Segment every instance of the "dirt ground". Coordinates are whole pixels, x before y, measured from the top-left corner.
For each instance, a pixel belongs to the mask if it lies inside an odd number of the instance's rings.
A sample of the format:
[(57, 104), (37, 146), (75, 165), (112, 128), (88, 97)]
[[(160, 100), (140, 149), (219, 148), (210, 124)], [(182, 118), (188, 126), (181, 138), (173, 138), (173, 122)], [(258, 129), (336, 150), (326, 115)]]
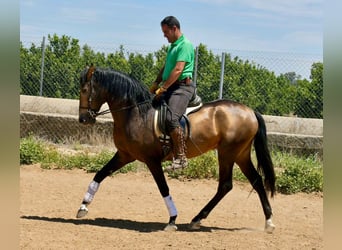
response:
[(274, 212), (273, 221), (276, 226), (274, 234), (268, 234), (263, 231), (265, 221), (258, 197), (255, 192), (250, 193), (251, 188), (249, 184), (234, 182), (234, 188), (215, 208), (206, 220), (202, 220), (202, 228), (197, 231), (188, 230), (188, 225), (191, 220), (213, 196), (216, 190), (217, 184), (216, 180), (201, 180), (181, 181), (173, 179), (168, 180), (170, 191), (178, 210), (178, 232), (166, 232), (162, 230), (168, 221), (168, 213), (166, 208), (152, 177), (149, 172), (141, 171), (136, 173), (120, 174), (108, 178), (102, 183), (98, 192), (89, 208), (89, 213), (85, 218), (79, 219), (75, 217), (81, 201), (94, 174), (88, 174), (81, 170), (44, 170), (37, 165), (21, 166), (20, 173), (20, 249), (27, 249), (249, 249), (323, 249), (323, 194), (304, 194), (286, 195), (278, 194), (270, 201)]

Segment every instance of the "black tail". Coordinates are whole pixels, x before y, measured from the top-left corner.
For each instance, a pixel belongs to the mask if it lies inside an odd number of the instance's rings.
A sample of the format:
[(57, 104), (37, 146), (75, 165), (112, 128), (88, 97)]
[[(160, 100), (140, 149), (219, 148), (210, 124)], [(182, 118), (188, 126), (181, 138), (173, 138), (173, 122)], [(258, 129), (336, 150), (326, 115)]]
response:
[(254, 145), (256, 153), (257, 161), (258, 161), (257, 168), (258, 172), (263, 173), (264, 177), (264, 183), (266, 190), (267, 190), (271, 192), (271, 196), (272, 198), (275, 193), (275, 183), (276, 177), (275, 175), (273, 163), (270, 154), (267, 143), (267, 139), (265, 122), (261, 114), (255, 112), (256, 117), (258, 121), (259, 127), (256, 135), (254, 141)]

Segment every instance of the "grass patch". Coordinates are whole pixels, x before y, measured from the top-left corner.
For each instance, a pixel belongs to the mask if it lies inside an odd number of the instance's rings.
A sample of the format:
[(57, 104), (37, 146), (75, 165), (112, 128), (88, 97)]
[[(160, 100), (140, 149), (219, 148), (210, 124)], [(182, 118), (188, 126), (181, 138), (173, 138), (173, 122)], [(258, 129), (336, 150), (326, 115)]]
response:
[[(73, 169), (75, 168), (82, 169), (88, 172), (96, 172), (99, 170), (113, 157), (114, 153), (108, 150), (103, 150), (98, 153), (93, 153), (86, 150), (79, 146), (73, 149), (73, 153), (63, 153), (58, 150), (56, 146), (48, 143), (42, 140), (36, 138), (31, 136), (20, 140), (20, 164), (25, 165), (40, 163), (42, 168), (47, 169)], [(134, 162), (127, 165), (114, 173), (125, 173), (137, 170), (137, 163)]]
[[(54, 168), (65, 169), (71, 169), (76, 168), (83, 169), (88, 172), (96, 172), (102, 168), (113, 156), (115, 152), (104, 149), (95, 153), (79, 144), (71, 145), (72, 153), (58, 151), (57, 146), (31, 136), (20, 139), (20, 164), (31, 164), (40, 163), (42, 168), (50, 169)], [(323, 163), (319, 158), (314, 155), (306, 157), (301, 157), (289, 153), (285, 153), (278, 151), (272, 151), (272, 157), (277, 178), (276, 185), (278, 192), (286, 194), (291, 194), (299, 192), (323, 192)], [(210, 151), (205, 154), (189, 160), (189, 164), (186, 169), (169, 174), (171, 178), (208, 179), (213, 178), (218, 180), (218, 165), (216, 151)], [(114, 173), (124, 173), (141, 170), (141, 163), (134, 162), (127, 165)], [(238, 166), (234, 166), (233, 173), (233, 179), (240, 181), (247, 181), (246, 177), (242, 173)], [(254, 152), (252, 154), (252, 161), (256, 163)], [(170, 162), (163, 162), (162, 166), (170, 165)]]
[(20, 164), (33, 164), (41, 162), (44, 158), (47, 152), (46, 153), (46, 148), (44, 143), (43, 142), (39, 140), (34, 138), (33, 136), (29, 136), (28, 138), (24, 138), (20, 140)]
[[(169, 173), (169, 176), (173, 178), (177, 178), (181, 177), (186, 178), (194, 178), (201, 179), (218, 178), (218, 166), (217, 159), (215, 151), (211, 151), (198, 157), (194, 158), (188, 160), (188, 167), (180, 171), (177, 171)], [(169, 161), (161, 163), (163, 167), (170, 165), (171, 165), (171, 161)]]
[(323, 192), (323, 164), (321, 160), (315, 155), (311, 155), (307, 157), (295, 157), (285, 153), (276, 152), (273, 157), (277, 172), (277, 179), (276, 183), (278, 192), (286, 194), (290, 194), (300, 192), (304, 192), (308, 193), (315, 192)]

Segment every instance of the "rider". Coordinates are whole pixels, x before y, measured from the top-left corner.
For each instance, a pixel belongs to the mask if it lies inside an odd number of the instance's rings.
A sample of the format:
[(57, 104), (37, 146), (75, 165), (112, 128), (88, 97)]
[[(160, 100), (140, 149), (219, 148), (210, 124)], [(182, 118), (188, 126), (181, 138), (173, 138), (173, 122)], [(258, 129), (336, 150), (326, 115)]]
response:
[[(166, 16), (161, 22), (161, 28), (164, 35), (171, 44), (168, 48), (166, 60), (150, 90), (151, 93), (155, 93), (158, 100), (162, 95), (169, 107), (166, 117), (166, 126), (170, 135), (173, 145), (173, 153), (174, 157), (171, 167), (172, 170), (187, 167), (186, 148), (184, 134), (179, 122), (195, 92), (195, 85), (192, 81), (192, 78), (194, 66), (194, 48), (190, 41), (182, 34), (179, 21), (173, 16)], [(159, 88), (158, 86), (162, 81), (163, 83)]]

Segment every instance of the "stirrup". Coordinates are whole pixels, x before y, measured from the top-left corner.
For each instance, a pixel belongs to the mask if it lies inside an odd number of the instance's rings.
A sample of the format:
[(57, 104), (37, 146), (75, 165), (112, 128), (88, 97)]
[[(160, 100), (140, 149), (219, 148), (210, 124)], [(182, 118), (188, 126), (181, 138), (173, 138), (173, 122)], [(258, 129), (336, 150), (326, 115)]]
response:
[(187, 159), (185, 158), (175, 158), (170, 166), (166, 167), (166, 170), (169, 171), (175, 171), (177, 170), (186, 168), (188, 165)]

